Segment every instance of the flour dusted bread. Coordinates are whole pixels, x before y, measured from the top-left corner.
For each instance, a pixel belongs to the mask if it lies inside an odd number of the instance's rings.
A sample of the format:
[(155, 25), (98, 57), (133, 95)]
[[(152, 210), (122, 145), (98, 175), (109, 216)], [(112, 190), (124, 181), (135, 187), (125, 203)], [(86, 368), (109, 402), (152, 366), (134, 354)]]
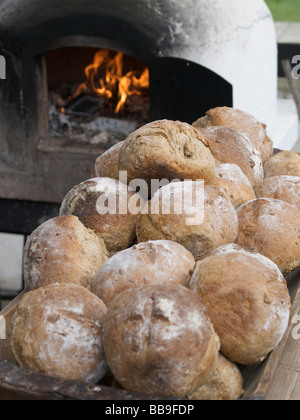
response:
[(119, 142), (103, 154), (97, 158), (95, 165), (95, 177), (106, 178), (106, 177), (114, 179), (119, 180), (119, 154), (124, 142)]
[[(138, 196), (124, 184), (114, 179), (108, 178), (95, 178), (83, 182), (75, 187), (66, 195), (61, 206), (60, 215), (76, 215), (86, 227), (95, 231), (103, 239), (110, 254), (114, 253), (127, 248), (132, 245), (135, 238), (135, 231), (138, 213), (129, 211), (129, 203), (132, 198)], [(136, 201), (140, 200), (143, 204), (142, 198), (138, 197)]]
[(300, 210), (300, 177), (282, 175), (280, 176), (275, 176), (270, 178), (266, 178), (260, 185), (256, 186), (255, 191), (257, 198), (272, 198), (284, 201), (296, 207)]
[(133, 133), (129, 135), (121, 149), (119, 161), (119, 169), (128, 173), (128, 181), (135, 179), (143, 179), (151, 186), (151, 179), (161, 180), (166, 179), (171, 180), (175, 179), (184, 180), (198, 180), (202, 179), (208, 181), (214, 178), (215, 161), (206, 142), (198, 131), (188, 124), (177, 121), (162, 120), (147, 124)]
[(101, 327), (107, 310), (103, 302), (87, 290), (80, 286), (69, 284), (55, 284), (28, 293), (22, 298), (14, 317), (13, 325), (12, 346), (15, 357), (20, 367), (51, 376), (94, 383), (98, 382), (105, 374), (107, 366), (103, 350)]
[(156, 284), (160, 283), (179, 284), (188, 287), (192, 275), (195, 267), (195, 261), (193, 255), (183, 247), (175, 242), (162, 240), (163, 241), (150, 241), (146, 243), (141, 243), (127, 250), (125, 250), (115, 255), (104, 264), (97, 273), (93, 285), (93, 292), (108, 306), (117, 294), (131, 287), (135, 287), (145, 284)]
[(211, 151), (216, 160), (222, 163), (229, 163), (238, 165), (249, 180), (252, 186), (262, 182), (263, 178), (264, 178), (263, 165), (260, 153), (254, 146), (247, 136), (236, 130), (228, 127), (208, 127), (201, 129), (201, 133), (209, 145)]
[(236, 241), (239, 245), (253, 249), (264, 255), (273, 261), (285, 275), (300, 266), (300, 211), (295, 207), (283, 201), (270, 198), (260, 198), (244, 204), (238, 209), (239, 227), (239, 233)]
[(34, 231), (28, 239), (25, 247), (24, 258), (24, 269), (25, 285), (27, 290), (33, 290), (54, 283), (73, 283), (91, 289), (93, 280), (96, 273), (101, 266), (108, 258), (108, 253), (103, 240), (96, 235), (93, 231), (88, 229), (74, 216), (62, 216), (47, 221)]
[[(212, 250), (226, 243), (234, 242), (238, 233), (238, 221), (235, 209), (230, 200), (224, 192), (218, 188), (213, 186), (205, 186), (201, 183), (187, 182), (176, 183), (163, 187), (160, 191), (156, 193), (152, 200), (147, 203), (138, 220), (137, 227), (137, 236), (139, 242), (146, 242), (149, 240), (158, 240), (162, 239), (171, 240), (179, 243), (192, 253), (196, 260)], [(197, 197), (198, 204), (193, 200)]]
[(132, 391), (142, 392), (155, 396), (178, 397), (187, 395), (194, 391), (209, 378), (211, 372), (215, 369), (218, 357), (219, 341), (208, 318), (205, 307), (200, 298), (194, 293), (182, 286), (178, 285), (161, 284), (159, 285), (149, 285), (128, 289), (117, 296), (110, 306), (103, 327), (103, 344), (109, 366), (118, 382), (125, 388)]
[(270, 352), (274, 350), (281, 341), (288, 327), (291, 302), (285, 279), (276, 265), (269, 259), (256, 252), (242, 248), (235, 244), (229, 244), (214, 251), (198, 262), (190, 284), (191, 289), (199, 295), (206, 305), (208, 313), (221, 342), (221, 353), (233, 362), (244, 365), (254, 365), (264, 360)]
[(198, 129), (215, 126), (229, 127), (239, 131), (249, 139), (255, 147), (256, 149), (260, 151), (263, 162), (265, 162), (273, 153), (273, 143), (267, 135), (266, 126), (260, 122), (253, 116), (241, 110), (228, 107), (218, 107), (208, 111), (205, 116), (196, 121), (193, 125)]
[(187, 397), (192, 400), (227, 401), (233, 401), (239, 399), (244, 394), (243, 385), (243, 377), (237, 365), (231, 362), (219, 353), (219, 357), (217, 367), (212, 373), (207, 383), (200, 387), (192, 394)]
[(265, 178), (268, 178), (281, 175), (293, 176), (300, 177), (300, 156), (298, 153), (291, 151), (283, 151), (269, 158), (265, 163), (264, 168), (265, 174)]
[(256, 198), (255, 193), (248, 178), (244, 174), (240, 168), (240, 167), (234, 164), (218, 164), (216, 168), (216, 178), (209, 184), (218, 187), (226, 193), (235, 208), (251, 200)]

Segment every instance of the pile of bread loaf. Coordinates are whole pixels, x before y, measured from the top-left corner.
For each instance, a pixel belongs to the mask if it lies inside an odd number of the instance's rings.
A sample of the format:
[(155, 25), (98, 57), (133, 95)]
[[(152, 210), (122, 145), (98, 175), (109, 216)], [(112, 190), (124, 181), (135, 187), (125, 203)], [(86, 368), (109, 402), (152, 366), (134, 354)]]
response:
[[(265, 126), (246, 113), (232, 108), (215, 108), (192, 125), (176, 121), (163, 120), (146, 124), (96, 160), (95, 177), (72, 188), (62, 203), (60, 216), (41, 225), (28, 239), (25, 250), (25, 269), (26, 293), (18, 306), (13, 323), (12, 347), (15, 358), (21, 367), (62, 378), (98, 383), (110, 371), (119, 387), (153, 396), (199, 399), (239, 399), (243, 393), (243, 379), (237, 365), (254, 365), (263, 361), (281, 342), (289, 323), (291, 302), (284, 275), (300, 266), (300, 157), (294, 152), (282, 152), (273, 156), (273, 144), (267, 135)], [(201, 210), (201, 224), (186, 223), (190, 214), (187, 208), (167, 214), (153, 211), (153, 204), (159, 208), (163, 191), (175, 202), (184, 189), (198, 189), (200, 180), (204, 191), (204, 206)], [(141, 179), (150, 187), (154, 179), (172, 181), (145, 198), (134, 189), (135, 179)], [(99, 211), (99, 200), (105, 204), (111, 196), (117, 197), (115, 209), (107, 213)], [(133, 202), (140, 211), (123, 211)], [(119, 180), (120, 172), (126, 175), (128, 185)]]

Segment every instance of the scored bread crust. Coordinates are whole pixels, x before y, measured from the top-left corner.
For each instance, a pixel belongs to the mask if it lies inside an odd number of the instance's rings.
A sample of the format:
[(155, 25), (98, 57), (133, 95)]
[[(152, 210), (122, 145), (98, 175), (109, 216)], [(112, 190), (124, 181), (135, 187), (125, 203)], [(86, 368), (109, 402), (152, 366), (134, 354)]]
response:
[(258, 253), (241, 247), (235, 244), (230, 244), (219, 248), (206, 256), (198, 262), (190, 286), (192, 290), (198, 294), (207, 307), (208, 313), (221, 342), (221, 351), (230, 361), (243, 365), (254, 365), (261, 362), (275, 349), (282, 339), (288, 327), (290, 312), (291, 302), (286, 282), (278, 267), (272, 261)]
[(83, 182), (77, 185), (67, 194), (62, 203), (60, 211), (60, 215), (75, 215), (86, 227), (95, 231), (104, 241), (110, 255), (127, 248), (131, 246), (135, 238), (135, 231), (138, 214), (131, 212), (129, 208), (129, 202), (134, 195), (143, 205), (144, 201), (140, 196), (125, 185), (117, 180), (109, 178), (95, 178)]
[(25, 294), (19, 304), (13, 320), (12, 349), (18, 363), (22, 368), (29, 369), (44, 374), (57, 377), (94, 383), (98, 382), (107, 373), (107, 365), (103, 351), (101, 326), (107, 309), (103, 302), (85, 288), (72, 284), (53, 284)]
[(253, 116), (241, 110), (228, 107), (217, 107), (207, 112), (205, 117), (201, 118), (192, 125), (198, 129), (213, 126), (223, 126), (232, 128), (240, 132), (250, 140), (256, 149), (260, 151), (262, 160), (264, 162), (273, 155), (273, 141), (267, 136), (266, 125), (260, 122)]
[(86, 228), (76, 216), (60, 216), (44, 223), (31, 234), (26, 243), (24, 254), (24, 270), (25, 286), (28, 291), (54, 283), (73, 283), (91, 289), (93, 280), (96, 273), (103, 263), (107, 261), (108, 257), (108, 253), (104, 241), (91, 230)]
[(236, 208), (247, 202), (256, 198), (255, 193), (248, 178), (245, 176), (240, 167), (235, 164), (226, 163), (217, 165), (216, 170), (216, 178), (209, 184), (218, 187), (226, 193), (235, 208)]
[(282, 176), (275, 176), (270, 178), (266, 178), (261, 184), (256, 186), (255, 191), (257, 198), (272, 198), (284, 201), (296, 207), (300, 210), (300, 177), (292, 176), (280, 175)]
[(237, 211), (239, 222), (239, 231), (236, 243), (244, 247), (250, 248), (264, 255), (273, 261), (285, 275), (300, 266), (300, 211), (295, 207), (283, 201), (270, 198), (259, 198), (242, 205)]
[(171, 241), (162, 240), (160, 241), (150, 241), (146, 243), (141, 243), (127, 250), (120, 252), (112, 257), (100, 268), (95, 277), (93, 285), (93, 292), (108, 306), (115, 296), (128, 288), (146, 284), (155, 284), (160, 283), (179, 284), (188, 287), (192, 275), (195, 267), (195, 261), (192, 254), (179, 244)]
[[(231, 243), (236, 240), (238, 232), (238, 221), (236, 211), (230, 200), (224, 192), (217, 187), (207, 185), (204, 189), (204, 209), (200, 207), (196, 210), (198, 215), (203, 217), (203, 221), (197, 225), (190, 225), (187, 223), (189, 210), (185, 207), (180, 215), (175, 213), (166, 215), (161, 212), (158, 214), (153, 214), (152, 209), (153, 201), (156, 200), (161, 203), (161, 196), (157, 194), (153, 199), (146, 204), (148, 210), (142, 213), (139, 218), (137, 224), (137, 237), (139, 242), (146, 242), (149, 240), (157, 240), (164, 239), (177, 242), (191, 252), (196, 260), (200, 258), (212, 250), (226, 243)], [(180, 194), (187, 184), (183, 183), (179, 183), (178, 185), (174, 184)], [(172, 186), (168, 186), (161, 189), (163, 193), (169, 189), (171, 192)], [(196, 183), (193, 188), (197, 188)]]
[(209, 145), (211, 151), (215, 159), (221, 163), (229, 163), (238, 165), (249, 180), (252, 186), (254, 186), (262, 181), (264, 177), (263, 164), (259, 150), (257, 150), (249, 139), (239, 131), (228, 127), (209, 127), (201, 129), (201, 133)]
[(275, 176), (283, 175), (300, 177), (300, 156), (298, 153), (291, 151), (283, 151), (276, 154), (269, 158), (265, 163), (264, 168), (265, 174), (265, 178), (269, 178)]
[(110, 305), (103, 326), (103, 342), (108, 363), (117, 381), (126, 389), (139, 392), (143, 390), (146, 394), (156, 396), (184, 396), (194, 391), (209, 378), (210, 374), (216, 367), (219, 348), (219, 341), (208, 318), (205, 307), (198, 296), (186, 288), (179, 285), (160, 284), (128, 289), (117, 296)]
[(119, 160), (119, 171), (127, 171), (129, 182), (135, 179), (144, 179), (151, 187), (151, 180), (156, 179), (160, 180), (165, 179), (171, 180), (175, 179), (184, 180), (203, 180), (208, 181), (214, 178), (215, 161), (206, 142), (201, 134), (194, 128), (188, 124), (177, 121), (163, 120), (147, 124), (129, 135), (121, 148)]

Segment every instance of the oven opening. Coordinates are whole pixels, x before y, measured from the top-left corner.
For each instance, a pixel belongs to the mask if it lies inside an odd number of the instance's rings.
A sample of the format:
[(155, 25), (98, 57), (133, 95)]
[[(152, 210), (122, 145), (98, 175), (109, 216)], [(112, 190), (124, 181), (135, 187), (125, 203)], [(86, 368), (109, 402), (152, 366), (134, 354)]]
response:
[(78, 143), (93, 145), (107, 149), (123, 139), (131, 132), (150, 121), (149, 80), (149, 68), (146, 63), (121, 52), (111, 50), (80, 47), (71, 47), (50, 51), (45, 54), (47, 71), (49, 124), (50, 135), (57, 138), (63, 137)]

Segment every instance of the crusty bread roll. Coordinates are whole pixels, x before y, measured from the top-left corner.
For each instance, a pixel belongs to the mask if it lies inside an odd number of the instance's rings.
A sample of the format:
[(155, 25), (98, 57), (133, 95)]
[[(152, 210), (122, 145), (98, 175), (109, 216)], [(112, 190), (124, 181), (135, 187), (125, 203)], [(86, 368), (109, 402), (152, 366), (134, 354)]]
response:
[(274, 155), (268, 159), (265, 163), (264, 168), (265, 174), (265, 178), (268, 178), (281, 175), (294, 176), (300, 177), (300, 156), (298, 153), (291, 151), (283, 151)]
[(230, 163), (238, 165), (249, 180), (252, 186), (262, 182), (263, 178), (264, 178), (263, 165), (260, 153), (254, 146), (248, 137), (236, 130), (228, 127), (209, 127), (201, 129), (201, 133), (209, 145), (211, 151), (216, 160), (222, 163)]
[(231, 362), (219, 353), (218, 366), (212, 373), (206, 384), (200, 387), (192, 394), (187, 397), (191, 400), (221, 401), (232, 401), (237, 400), (244, 394), (243, 385), (243, 377), (237, 365)]
[(103, 154), (97, 158), (95, 165), (95, 177), (106, 178), (106, 177), (114, 179), (119, 180), (119, 156), (121, 148), (125, 142), (119, 142)]
[(245, 365), (254, 365), (262, 361), (275, 349), (282, 339), (287, 329), (289, 321), (291, 302), (285, 279), (276, 265), (267, 258), (256, 252), (242, 248), (235, 244), (230, 244), (216, 250), (198, 262), (189, 287), (199, 295), (206, 305), (208, 313), (221, 342), (221, 352), (234, 363)]
[(275, 176), (270, 178), (266, 178), (260, 185), (256, 186), (255, 191), (257, 198), (272, 198), (284, 201), (296, 207), (300, 210), (300, 177), (281, 175), (283, 176)]
[(183, 247), (175, 242), (162, 240), (138, 244), (131, 248), (123, 251), (115, 255), (102, 266), (96, 275), (93, 285), (93, 292), (108, 306), (117, 294), (131, 287), (136, 287), (140, 285), (147, 284), (163, 283), (178, 284), (188, 287), (192, 275), (195, 267), (195, 261), (192, 254)]
[(101, 266), (108, 258), (108, 253), (103, 240), (96, 235), (93, 231), (88, 229), (74, 216), (62, 216), (47, 221), (34, 231), (28, 239), (25, 247), (24, 258), (24, 276), (26, 289), (31, 290), (48, 285), (52, 283), (73, 283), (91, 289), (94, 278), (96, 273)]
[(120, 151), (119, 166), (119, 170), (127, 172), (129, 182), (135, 179), (144, 179), (151, 187), (151, 180), (154, 179), (160, 180), (165, 179), (172, 180), (176, 179), (183, 180), (198, 180), (202, 179), (208, 181), (214, 178), (215, 161), (204, 139), (198, 131), (188, 124), (177, 121), (162, 120), (147, 124), (128, 136)]
[(214, 126), (223, 126), (232, 128), (244, 134), (252, 143), (256, 149), (260, 151), (263, 162), (265, 162), (273, 153), (273, 143), (267, 134), (266, 126), (260, 122), (251, 115), (241, 110), (227, 107), (218, 107), (208, 111), (205, 117), (201, 118), (193, 124), (197, 129)]
[(218, 187), (226, 193), (235, 208), (236, 208), (245, 203), (256, 198), (253, 188), (249, 180), (244, 174), (240, 168), (240, 167), (234, 164), (226, 163), (228, 164), (218, 164), (216, 168), (216, 177), (210, 184), (210, 185)]
[[(96, 178), (86, 181), (76, 186), (66, 195), (61, 206), (60, 215), (76, 215), (86, 227), (95, 231), (98, 235), (104, 239), (107, 248), (110, 254), (114, 253), (127, 248), (132, 245), (135, 238), (135, 232), (138, 213), (131, 212), (129, 204), (130, 200), (138, 196), (124, 184), (116, 180), (109, 178)], [(144, 203), (141, 197), (138, 197), (142, 204)]]
[(101, 328), (103, 320), (107, 310), (103, 302), (83, 287), (70, 284), (53, 284), (26, 294), (22, 299), (15, 314), (12, 339), (12, 346), (15, 357), (20, 367), (51, 376), (94, 383), (98, 382), (105, 374), (107, 367), (103, 349)]
[(261, 198), (244, 204), (237, 210), (239, 221), (239, 233), (236, 241), (239, 245), (253, 249), (264, 255), (277, 264), (281, 271), (286, 274), (300, 266), (300, 211), (295, 207), (283, 201), (270, 198)]
[[(200, 183), (190, 182), (185, 182), (181, 183), (176, 183), (163, 187), (160, 191), (156, 193), (152, 200), (147, 203), (138, 220), (137, 227), (137, 236), (139, 242), (146, 242), (149, 240), (154, 240), (165, 239), (177, 242), (191, 252), (196, 260), (212, 250), (226, 243), (231, 243), (235, 241), (238, 231), (238, 221), (235, 209), (226, 194), (218, 188), (213, 186), (202, 186), (202, 206), (200, 201), (196, 206), (189, 195), (191, 192), (196, 195), (201, 187)], [(171, 210), (170, 214), (163, 214), (164, 205), (168, 198), (171, 203)], [(182, 197), (182, 193), (187, 198), (181, 208), (177, 208)]]
[(218, 358), (219, 341), (214, 331), (206, 312), (206, 308), (199, 297), (188, 289), (180, 285), (161, 284), (159, 285), (147, 285), (129, 289), (116, 296), (109, 308), (103, 326), (103, 343), (108, 364), (118, 382), (125, 388), (131, 391), (143, 392), (155, 396), (178, 397), (187, 395), (194, 391), (209, 378), (211, 372), (215, 369)]

